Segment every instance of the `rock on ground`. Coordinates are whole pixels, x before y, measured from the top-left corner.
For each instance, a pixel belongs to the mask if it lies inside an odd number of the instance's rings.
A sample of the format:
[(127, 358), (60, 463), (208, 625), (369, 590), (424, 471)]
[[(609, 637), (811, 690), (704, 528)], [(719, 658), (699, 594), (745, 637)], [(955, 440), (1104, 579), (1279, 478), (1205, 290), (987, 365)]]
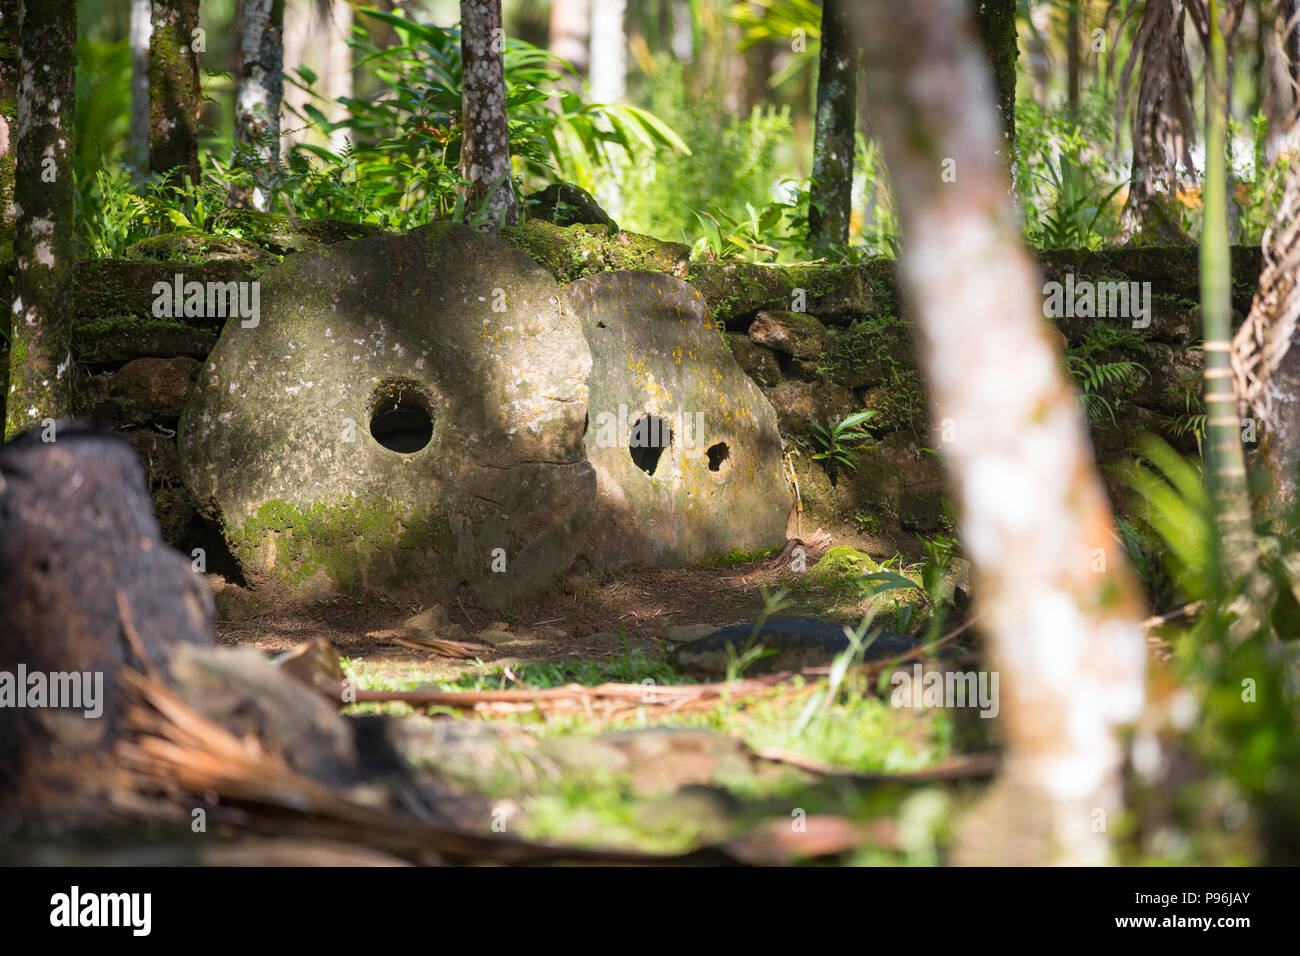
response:
[[(717, 675), (726, 674), (729, 661), (728, 644), (739, 657), (748, 647), (760, 645), (776, 653), (758, 660), (745, 670), (745, 675), (797, 669), (828, 664), (851, 646), (842, 626), (807, 617), (773, 617), (761, 624), (741, 623), (722, 628), (711, 635), (677, 646), (669, 657), (676, 667)], [(921, 645), (921, 639), (885, 632), (878, 632), (866, 650), (864, 660), (885, 659), (913, 650)]]

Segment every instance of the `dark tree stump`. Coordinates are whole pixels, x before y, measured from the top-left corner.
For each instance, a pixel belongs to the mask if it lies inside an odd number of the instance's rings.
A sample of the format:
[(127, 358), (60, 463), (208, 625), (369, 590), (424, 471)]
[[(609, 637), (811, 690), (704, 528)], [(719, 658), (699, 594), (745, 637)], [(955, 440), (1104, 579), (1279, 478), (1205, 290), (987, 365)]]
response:
[(74, 422), (59, 422), (53, 442), (42, 442), (41, 431), (28, 431), (0, 447), (0, 679), (24, 666), (27, 673), (89, 672), (102, 674), (102, 715), (87, 718), (83, 709), (21, 708), (0, 706), (0, 795), (23, 769), (36, 773), (35, 761), (109, 747), (123, 728), (117, 674), (124, 663), (139, 669), (164, 668), (178, 643), (214, 645), (211, 594), (189, 560), (163, 543), (142, 472), (131, 446), (120, 437)]

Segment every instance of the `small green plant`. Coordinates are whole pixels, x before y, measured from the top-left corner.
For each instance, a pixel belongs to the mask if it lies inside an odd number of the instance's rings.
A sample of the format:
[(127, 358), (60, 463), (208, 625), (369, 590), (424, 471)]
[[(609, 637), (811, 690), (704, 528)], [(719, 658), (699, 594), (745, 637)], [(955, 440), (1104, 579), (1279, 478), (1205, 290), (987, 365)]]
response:
[(738, 651), (730, 643), (726, 647), (728, 660), (726, 675), (726, 681), (738, 680), (753, 663), (777, 652), (766, 649), (757, 640), (764, 623), (771, 617), (790, 606), (785, 589), (769, 595), (764, 588), (761, 592), (764, 602), (764, 606), (757, 619), (745, 646)]
[(1112, 424), (1117, 424), (1115, 417), (1115, 404), (1103, 392), (1109, 389), (1131, 389), (1134, 373), (1147, 371), (1139, 363), (1129, 360), (1095, 363), (1080, 355), (1066, 353), (1067, 366), (1071, 376), (1079, 387), (1084, 408), (1090, 420), (1094, 422), (1102, 420), (1103, 413), (1108, 416)]
[(848, 416), (828, 428), (820, 423), (813, 423), (811, 437), (815, 450), (811, 456), (813, 460), (824, 461), (831, 483), (835, 485), (837, 472), (840, 467), (856, 471), (857, 459), (853, 446), (869, 437), (865, 431), (858, 430), (860, 426), (876, 415), (876, 410), (865, 410)]
[(951, 589), (945, 577), (945, 565), (932, 560), (922, 565), (919, 582), (896, 571), (884, 569), (857, 579), (868, 597), (894, 591), (910, 592), (917, 596), (918, 600), (905, 605), (900, 610), (895, 626), (902, 630), (907, 630), (917, 612), (929, 612), (932, 629), (937, 628), (942, 621), (943, 616), (941, 612), (950, 600)]
[(746, 216), (742, 218), (732, 217), (716, 206), (709, 210), (695, 210), (694, 214), (703, 232), (692, 245), (692, 258), (699, 258), (706, 252), (718, 259), (749, 257), (752, 262), (770, 261), (782, 251), (765, 239), (773, 239), (775, 230), (792, 207), (774, 200), (760, 211), (749, 203), (745, 203)]
[(873, 535), (879, 533), (879, 521), (876, 515), (867, 513), (863, 510), (858, 510), (853, 517), (855, 527), (861, 533)]
[(1100, 243), (1103, 236), (1097, 229), (1109, 203), (1126, 183), (1118, 184), (1098, 200), (1094, 200), (1095, 188), (1080, 172), (1077, 163), (1064, 153), (1059, 156), (1056, 167), (1049, 162), (1045, 166), (1047, 174), (1038, 174), (1056, 195), (1056, 205), (1047, 212), (1035, 237), (1037, 244), (1044, 248), (1091, 248)]

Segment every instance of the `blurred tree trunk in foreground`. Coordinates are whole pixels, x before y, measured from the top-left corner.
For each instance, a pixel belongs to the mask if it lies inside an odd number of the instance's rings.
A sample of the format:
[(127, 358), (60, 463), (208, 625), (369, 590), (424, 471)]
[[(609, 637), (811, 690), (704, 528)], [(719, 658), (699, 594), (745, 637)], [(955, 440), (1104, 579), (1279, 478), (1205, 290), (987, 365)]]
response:
[(244, 0), (240, 47), (241, 53), (240, 76), (235, 108), (235, 138), (250, 150), (250, 167), (259, 185), (240, 189), (234, 197), (235, 203), (266, 211), (269, 199), (269, 182), (278, 170), (280, 153), (280, 111), (283, 93), (283, 42), (284, 0)]
[(867, 0), (854, 8), (854, 30), (863, 48), (869, 104), (889, 169), (902, 223), (901, 278), (919, 328), (922, 359), (944, 444), (940, 445), (960, 509), (962, 538), (972, 565), (992, 664), (1000, 674), (1001, 726), (1008, 745), (1002, 775), (983, 806), (965, 821), (958, 861), (1100, 863), (1110, 857), (1106, 826), (1117, 821), (1121, 805), (1119, 728), (1139, 718), (1144, 703), (1145, 643), (1140, 626), (1144, 604), (1114, 536), (1109, 507), (1093, 463), (1085, 423), (1042, 316), (1041, 275), (1022, 245), (1004, 167), (995, 156), (1000, 133), (986, 68), (970, 28), (966, 0)]
[(845, 0), (823, 0), (821, 36), (809, 219), (809, 245), (820, 253), (846, 249), (849, 237), (858, 92), (857, 51), (850, 35)]
[(19, 91), (15, 186), (14, 288), (12, 335), (5, 431), (7, 437), (68, 413), (70, 391), (69, 382), (68, 326), (71, 306), (73, 207), (76, 17), (75, 0), (25, 0), (19, 28)]
[(175, 188), (182, 187), (187, 176), (195, 186), (199, 181), (198, 144), (198, 119), (200, 100), (197, 53), (194, 47), (194, 31), (198, 26), (198, 0), (152, 0), (152, 33), (149, 52), (150, 130), (149, 171), (160, 175), (171, 170), (177, 170), (170, 184)]
[(518, 209), (511, 174), (503, 59), (504, 33), (502, 29), (500, 0), (461, 0), (462, 87), (463, 141), (461, 159), (461, 175), (469, 182), (465, 196), (465, 210), (467, 221), (477, 212), (487, 212), (480, 228), (493, 233), (502, 226), (518, 224)]

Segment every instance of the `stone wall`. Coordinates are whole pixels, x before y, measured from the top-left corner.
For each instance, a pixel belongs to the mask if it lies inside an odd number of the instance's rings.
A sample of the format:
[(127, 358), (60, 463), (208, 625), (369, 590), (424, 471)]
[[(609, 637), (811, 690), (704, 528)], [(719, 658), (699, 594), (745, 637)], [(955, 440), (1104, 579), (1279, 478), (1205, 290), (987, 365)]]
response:
[[(684, 279), (697, 289), (738, 361), (775, 407), (782, 436), (789, 442), (805, 508), (790, 532), (821, 526), (868, 551), (918, 553), (921, 538), (947, 529), (938, 439), (930, 432), (928, 403), (914, 360), (908, 327), (890, 261), (876, 260), (857, 265), (768, 266), (739, 262), (690, 262), (687, 247), (592, 225), (561, 226), (536, 220), (502, 232), (502, 238), (526, 252), (563, 284), (611, 269), (660, 272)], [(251, 279), (287, 254), (375, 234), (376, 229), (351, 224), (302, 222), (248, 213), (244, 239), (173, 234), (138, 243), (124, 259), (79, 262), (72, 350), (76, 364), (75, 407), (81, 417), (124, 431), (142, 460), (165, 537), (183, 550), (208, 547), (214, 570), (226, 570), (218, 539), (197, 512), (178, 476), (175, 436), (179, 416), (223, 324), (221, 317), (154, 315), (155, 285), (176, 279), (225, 282)], [(1196, 250), (1152, 248), (1090, 253), (1055, 251), (1041, 255), (1047, 280), (1150, 282), (1150, 326), (1133, 330), (1131, 318), (1060, 318), (1058, 327), (1079, 376), (1133, 362), (1119, 379), (1102, 387), (1092, 401), (1093, 440), (1104, 469), (1132, 457), (1139, 434), (1152, 431), (1187, 453), (1196, 451), (1194, 424), (1201, 361)], [(813, 423), (827, 424), (859, 409), (874, 410), (856, 472), (842, 472), (834, 484), (806, 446)], [(1234, 249), (1234, 308), (1239, 318), (1248, 310), (1260, 264), (1258, 249)]]

